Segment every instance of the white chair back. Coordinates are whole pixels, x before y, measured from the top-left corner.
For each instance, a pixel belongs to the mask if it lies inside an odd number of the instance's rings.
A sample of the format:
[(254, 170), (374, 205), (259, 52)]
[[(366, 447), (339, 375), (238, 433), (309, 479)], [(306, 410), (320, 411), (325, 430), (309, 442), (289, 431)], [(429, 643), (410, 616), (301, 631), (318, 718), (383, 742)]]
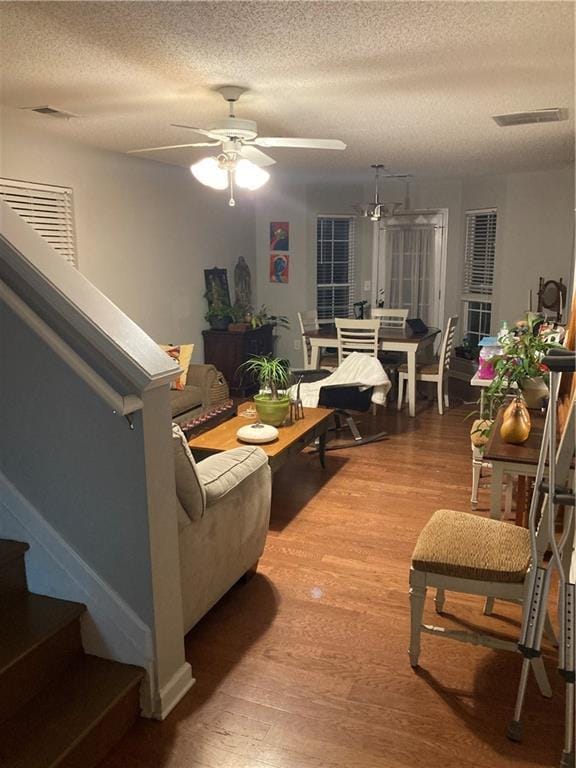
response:
[(455, 332), (458, 321), (458, 316), (453, 316), (448, 318), (446, 329), (443, 336), (439, 352), (439, 372), (449, 368), (452, 351), (454, 344)]
[(312, 331), (319, 330), (318, 314), (316, 310), (309, 310), (297, 313), (297, 314), (300, 327), (302, 347), (304, 359), (304, 368), (308, 369), (311, 363), (312, 348), (309, 340), (305, 334), (308, 331)]
[(408, 309), (392, 308), (375, 308), (371, 310), (371, 317), (374, 319), (379, 318), (381, 328), (396, 328), (403, 329), (405, 326), (409, 311)]
[(318, 314), (316, 310), (310, 310), (306, 311), (297, 313), (301, 332), (303, 334), (307, 331), (315, 330), (319, 330)]
[(336, 318), (335, 321), (337, 331), (338, 347), (338, 364), (340, 365), (344, 358), (353, 352), (361, 352), (372, 356), (377, 357), (378, 353), (378, 333), (380, 326), (380, 320), (376, 319), (354, 320), (350, 319)]

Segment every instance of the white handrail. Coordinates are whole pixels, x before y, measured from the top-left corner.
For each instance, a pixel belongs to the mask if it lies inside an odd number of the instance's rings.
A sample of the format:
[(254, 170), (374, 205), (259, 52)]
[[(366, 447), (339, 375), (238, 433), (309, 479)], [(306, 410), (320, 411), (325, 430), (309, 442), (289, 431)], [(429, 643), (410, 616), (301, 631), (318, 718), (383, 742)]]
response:
[(0, 297), (60, 358), (106, 402), (118, 413), (125, 416), (142, 409), (143, 405), (142, 400), (136, 395), (122, 396), (115, 390), (38, 316), (33, 310), (2, 281), (0, 281)]

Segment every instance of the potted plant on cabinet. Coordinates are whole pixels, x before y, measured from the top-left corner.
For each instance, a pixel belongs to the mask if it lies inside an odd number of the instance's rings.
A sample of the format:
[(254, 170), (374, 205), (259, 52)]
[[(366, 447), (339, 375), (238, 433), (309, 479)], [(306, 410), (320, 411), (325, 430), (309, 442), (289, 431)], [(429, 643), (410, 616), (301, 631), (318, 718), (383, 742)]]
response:
[(254, 403), (260, 419), (262, 423), (280, 427), (286, 418), (290, 407), (290, 398), (287, 391), (290, 384), (289, 362), (285, 360), (270, 356), (253, 356), (243, 363), (241, 367), (242, 371), (252, 376), (258, 383), (262, 391), (254, 396)]
[(498, 410), (511, 395), (517, 400), (520, 396), (529, 409), (541, 408), (549, 394), (547, 384), (547, 369), (541, 362), (543, 357), (553, 348), (559, 346), (555, 339), (555, 332), (543, 327), (543, 319), (540, 315), (528, 313), (525, 319), (517, 323), (515, 327), (499, 338), (501, 352), (490, 360), (494, 369), (494, 376), (483, 397), (484, 412), (480, 414), (481, 421), (476, 430), (487, 438)]
[(213, 282), (213, 287), (204, 294), (204, 298), (208, 301), (208, 310), (205, 315), (205, 320), (210, 324), (210, 328), (214, 330), (226, 330), (232, 321), (234, 314), (233, 308), (222, 294), (222, 292), (217, 284)]

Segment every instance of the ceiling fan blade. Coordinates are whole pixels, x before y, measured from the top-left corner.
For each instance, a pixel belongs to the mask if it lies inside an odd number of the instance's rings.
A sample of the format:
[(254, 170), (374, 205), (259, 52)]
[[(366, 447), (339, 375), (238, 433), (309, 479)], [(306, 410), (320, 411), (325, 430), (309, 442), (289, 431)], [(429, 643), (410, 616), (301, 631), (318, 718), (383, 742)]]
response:
[(182, 124), (169, 124), (173, 127), (184, 128), (209, 137), (215, 139), (220, 139), (221, 137), (210, 132), (209, 130)]
[(276, 163), (275, 159), (266, 154), (254, 146), (244, 144), (240, 152), (241, 156), (257, 165), (261, 167), (271, 165)]
[(144, 153), (148, 152), (169, 150), (174, 149), (187, 148), (210, 147), (218, 146), (221, 142), (215, 141), (213, 142), (200, 142), (188, 144), (168, 145), (156, 147), (128, 150), (128, 154)]
[(328, 139), (285, 138), (277, 137), (257, 137), (253, 143), (259, 146), (268, 147), (303, 148), (320, 149), (327, 149), (342, 150), (346, 149), (346, 144), (340, 140)]

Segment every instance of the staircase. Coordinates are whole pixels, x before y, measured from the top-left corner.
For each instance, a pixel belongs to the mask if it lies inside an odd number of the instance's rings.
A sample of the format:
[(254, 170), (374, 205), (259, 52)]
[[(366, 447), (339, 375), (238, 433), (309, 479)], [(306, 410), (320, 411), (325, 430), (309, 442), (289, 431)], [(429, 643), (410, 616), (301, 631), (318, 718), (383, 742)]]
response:
[(144, 675), (141, 669), (101, 659), (84, 653), (81, 645), (80, 619), (85, 609), (83, 605), (30, 593), (27, 588), (24, 557), (28, 544), (0, 539), (0, 767), (5, 768), (91, 768), (97, 765), (137, 719), (139, 712), (139, 685)]

